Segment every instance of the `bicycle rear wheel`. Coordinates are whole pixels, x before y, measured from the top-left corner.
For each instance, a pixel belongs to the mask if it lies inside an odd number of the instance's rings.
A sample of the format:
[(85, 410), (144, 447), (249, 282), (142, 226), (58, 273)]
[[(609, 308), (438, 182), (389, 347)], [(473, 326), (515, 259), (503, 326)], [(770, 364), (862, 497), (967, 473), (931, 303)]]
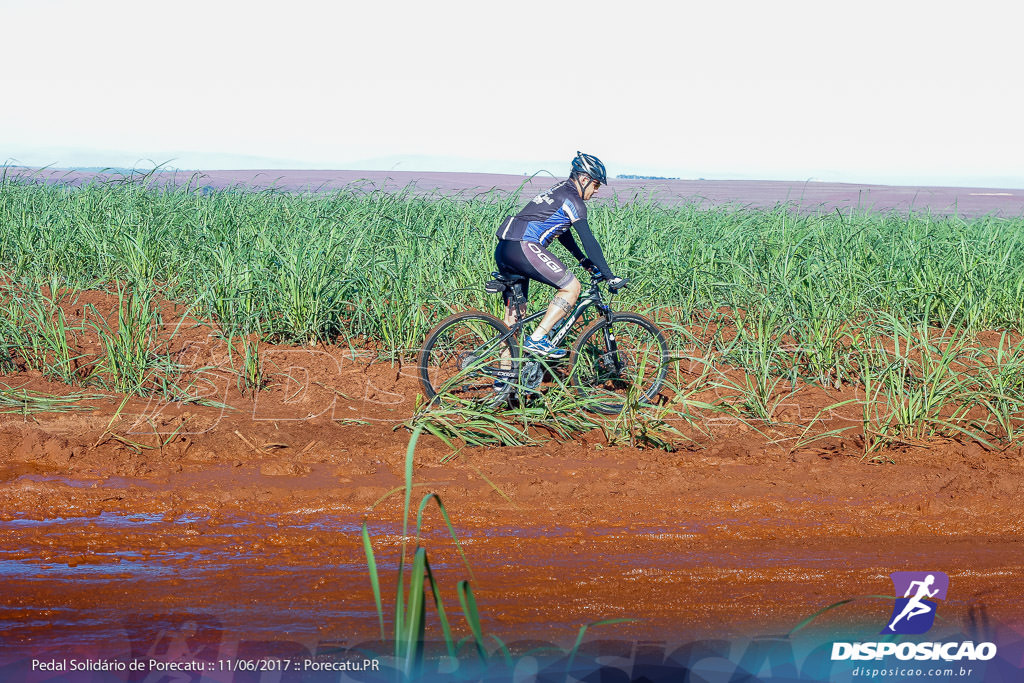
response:
[[(509, 330), (501, 320), (487, 313), (470, 311), (452, 315), (442, 321), (428, 333), (421, 351), (419, 361), (420, 378), (427, 398), (433, 401), (442, 401), (447, 398), (455, 402), (462, 400), (492, 404), (505, 400), (511, 391), (513, 347)], [(496, 387), (496, 380), (505, 382)]]
[(668, 346), (663, 333), (655, 323), (640, 315), (629, 313), (612, 314), (610, 323), (607, 318), (599, 318), (584, 330), (572, 350), (570, 357), (571, 372), (570, 381), (580, 396), (593, 401), (594, 410), (608, 414), (619, 414), (629, 399), (641, 402), (651, 401), (660, 391), (667, 372)]

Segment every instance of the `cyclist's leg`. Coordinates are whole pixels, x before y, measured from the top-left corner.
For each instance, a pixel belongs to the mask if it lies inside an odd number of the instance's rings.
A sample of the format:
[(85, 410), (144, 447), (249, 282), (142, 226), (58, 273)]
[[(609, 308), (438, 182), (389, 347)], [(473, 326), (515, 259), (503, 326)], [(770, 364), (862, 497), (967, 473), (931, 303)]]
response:
[(526, 316), (527, 310), (526, 301), (528, 297), (528, 291), (529, 279), (523, 279), (521, 286), (523, 301), (518, 307), (514, 306), (512, 292), (506, 290), (503, 294), (505, 309), (504, 321), (507, 326), (511, 327), (522, 318)]
[(563, 263), (540, 244), (529, 242), (522, 242), (522, 250), (533, 271), (538, 275), (534, 277), (558, 290), (540, 323), (531, 335), (531, 339), (538, 341), (546, 337), (554, 325), (571, 311), (579, 296), (582, 286), (572, 273)]
[(531, 336), (529, 341), (540, 342), (540, 346), (529, 349), (533, 352), (552, 357), (565, 356), (565, 350), (550, 348), (545, 337), (555, 323), (571, 311), (578, 297), (580, 290), (579, 282), (560, 260), (539, 244), (532, 242), (500, 241), (496, 252), (496, 258), (503, 272), (518, 274), (551, 286), (558, 291), (541, 323)]
[[(516, 257), (520, 250), (518, 243), (500, 239), (495, 249), (494, 258), (499, 271), (503, 276), (512, 277), (522, 277), (520, 286), (522, 297), (522, 303), (517, 307), (514, 302), (514, 295), (510, 288), (501, 293), (505, 307), (504, 322), (510, 328), (527, 314), (527, 306), (529, 281), (528, 276), (518, 270), (519, 261)], [(511, 346), (502, 346), (500, 366), (504, 371), (512, 368), (512, 357)], [(499, 381), (494, 382), (496, 389), (503, 388), (505, 382)]]
[(537, 341), (549, 334), (554, 325), (571, 312), (579, 296), (581, 289), (580, 282), (573, 276), (569, 284), (559, 289), (549, 306), (545, 315), (530, 337)]
[[(515, 285), (521, 289), (522, 301), (518, 306), (514, 303), (513, 291), (506, 290), (503, 294), (505, 306), (504, 322), (510, 328), (520, 321), (526, 314), (527, 310), (526, 301), (527, 301), (529, 280), (523, 279), (520, 284)], [(501, 357), (501, 368), (506, 370), (512, 368), (512, 356), (511, 347), (506, 346), (502, 348)]]
[[(505, 240), (501, 240), (495, 248), (495, 261), (499, 271), (502, 275), (511, 277), (520, 276), (526, 278), (531, 277), (529, 273), (525, 273), (520, 270), (521, 263), (519, 243)], [(507, 290), (502, 293), (505, 309), (504, 323), (510, 327), (527, 314), (526, 301), (528, 297), (529, 279), (523, 279), (521, 286), (523, 301), (517, 312), (513, 303), (513, 296), (511, 291)]]

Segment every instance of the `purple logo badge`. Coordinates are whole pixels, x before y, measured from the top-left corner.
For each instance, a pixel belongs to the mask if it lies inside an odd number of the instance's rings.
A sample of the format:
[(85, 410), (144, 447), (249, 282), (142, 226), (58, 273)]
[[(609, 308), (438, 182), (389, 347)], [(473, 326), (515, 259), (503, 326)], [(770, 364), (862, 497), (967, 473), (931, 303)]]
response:
[(897, 571), (890, 574), (894, 586), (896, 599), (891, 619), (881, 634), (923, 634), (933, 626), (937, 605), (935, 599), (945, 600), (950, 580), (944, 572), (924, 572)]

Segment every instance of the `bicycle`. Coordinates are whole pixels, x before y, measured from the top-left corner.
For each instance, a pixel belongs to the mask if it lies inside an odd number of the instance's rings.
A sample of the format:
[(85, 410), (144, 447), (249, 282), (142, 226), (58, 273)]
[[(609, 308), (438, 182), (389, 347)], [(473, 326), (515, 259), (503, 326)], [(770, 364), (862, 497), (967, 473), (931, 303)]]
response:
[(669, 357), (665, 336), (656, 324), (643, 316), (632, 313), (615, 313), (602, 297), (600, 287), (603, 277), (593, 276), (589, 290), (581, 297), (573, 311), (552, 331), (551, 344), (558, 346), (590, 307), (595, 307), (599, 315), (581, 333), (566, 358), (558, 360), (530, 356), (521, 349), (526, 326), (544, 316), (543, 310), (522, 318), (518, 313), (526, 303), (522, 288), (525, 276), (503, 276), (496, 272), (484, 288), (488, 293), (497, 294), (509, 290), (517, 321), (510, 327), (493, 315), (479, 311), (467, 311), (454, 314), (444, 319), (428, 333), (420, 353), (419, 364), (420, 377), (428, 400), (437, 403), (445, 397), (462, 398), (489, 405), (499, 405), (531, 393), (538, 393), (546, 372), (555, 373), (567, 365), (569, 383), (591, 408), (604, 414), (618, 414), (629, 400), (652, 401), (660, 391), (666, 375)]

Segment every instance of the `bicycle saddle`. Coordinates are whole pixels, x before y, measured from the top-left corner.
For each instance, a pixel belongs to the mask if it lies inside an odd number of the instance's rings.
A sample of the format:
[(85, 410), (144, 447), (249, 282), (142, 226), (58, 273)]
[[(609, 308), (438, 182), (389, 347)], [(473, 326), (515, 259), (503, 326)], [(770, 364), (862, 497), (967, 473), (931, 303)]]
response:
[(489, 293), (499, 293), (504, 291), (514, 285), (522, 282), (526, 278), (516, 275), (505, 275), (499, 272), (491, 272), (493, 279), (485, 283), (485, 290)]

